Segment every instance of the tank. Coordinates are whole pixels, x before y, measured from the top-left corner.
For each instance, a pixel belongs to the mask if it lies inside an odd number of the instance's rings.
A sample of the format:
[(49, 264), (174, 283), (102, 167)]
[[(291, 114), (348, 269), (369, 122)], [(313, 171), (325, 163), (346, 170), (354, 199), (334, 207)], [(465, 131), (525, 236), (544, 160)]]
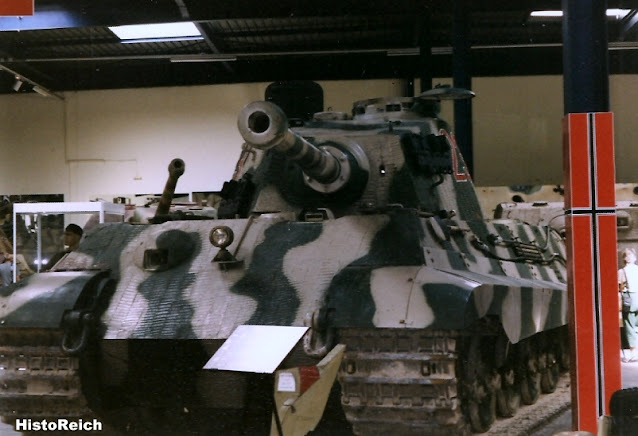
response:
[[(230, 344), (241, 326), (306, 327), (306, 334), (285, 353), (282, 365), (310, 368), (342, 344), (346, 349), (323, 417), (315, 431), (324, 434), (462, 435), (487, 431), (497, 416), (512, 417), (520, 405), (534, 403), (541, 393), (553, 393), (559, 376), (568, 366), (565, 246), (559, 231), (510, 219), (486, 219), (449, 125), (438, 116), (441, 99), (472, 95), (456, 89), (436, 89), (414, 97), (372, 99), (355, 102), (352, 114), (323, 112), (291, 129), (283, 111), (270, 102), (251, 102), (239, 113), (238, 128), (245, 141), (232, 179), (224, 184), (217, 219), (154, 218), (152, 224), (101, 224), (88, 231), (80, 246), (48, 272), (32, 276), (0, 291), (0, 414), (7, 420), (47, 417), (97, 417), (120, 431), (135, 434), (213, 434), (261, 434), (270, 431), (272, 381), (266, 374), (204, 368)], [(271, 336), (260, 345), (275, 348), (280, 337)], [(166, 190), (174, 192), (176, 177), (171, 174)]]

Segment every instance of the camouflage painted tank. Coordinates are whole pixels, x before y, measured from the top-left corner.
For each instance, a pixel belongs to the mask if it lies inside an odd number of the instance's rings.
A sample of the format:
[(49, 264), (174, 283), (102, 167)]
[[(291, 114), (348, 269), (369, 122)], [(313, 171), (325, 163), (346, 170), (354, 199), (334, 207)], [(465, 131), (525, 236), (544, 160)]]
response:
[(310, 331), (286, 359), (300, 365), (315, 363), (339, 343), (347, 347), (338, 376), (341, 407), (354, 434), (445, 435), (487, 431), (496, 416), (513, 416), (521, 403), (533, 403), (541, 392), (553, 392), (560, 371), (567, 365), (565, 247), (557, 231), (512, 220), (484, 220), (472, 183), (448, 125), (437, 116), (441, 98), (458, 95), (435, 90), (414, 98), (371, 99), (355, 103), (352, 118), (341, 113), (318, 113), (313, 120), (289, 129), (284, 113), (272, 103), (254, 102), (245, 107), (238, 118), (239, 130), (246, 140), (233, 179), (225, 184), (218, 219), (175, 219), (158, 215), (154, 224), (103, 224), (91, 230), (79, 248), (58, 263), (52, 272), (37, 275), (0, 291), (0, 413), (7, 418), (95, 414), (123, 430), (164, 433), (167, 420), (200, 435), (219, 425), (229, 433), (232, 424), (244, 423), (260, 407), (260, 377), (201, 369), (237, 327), (244, 325), (307, 326)]

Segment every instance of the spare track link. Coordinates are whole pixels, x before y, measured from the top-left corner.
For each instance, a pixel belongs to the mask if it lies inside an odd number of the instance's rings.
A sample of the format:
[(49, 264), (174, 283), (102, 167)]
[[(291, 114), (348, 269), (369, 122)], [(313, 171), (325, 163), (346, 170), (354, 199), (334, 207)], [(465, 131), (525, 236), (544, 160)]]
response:
[(5, 331), (0, 336), (0, 389), (0, 415), (6, 423), (13, 423), (17, 418), (62, 417), (69, 418), (92, 415), (81, 389), (78, 357), (66, 355), (61, 349), (62, 333), (45, 331)]
[(346, 344), (346, 351), (338, 377), (341, 385), (343, 410), (356, 435), (429, 435), (442, 436), (471, 434), (463, 417), (458, 396), (456, 369), (458, 332), (403, 329), (344, 329), (339, 331), (339, 342)]

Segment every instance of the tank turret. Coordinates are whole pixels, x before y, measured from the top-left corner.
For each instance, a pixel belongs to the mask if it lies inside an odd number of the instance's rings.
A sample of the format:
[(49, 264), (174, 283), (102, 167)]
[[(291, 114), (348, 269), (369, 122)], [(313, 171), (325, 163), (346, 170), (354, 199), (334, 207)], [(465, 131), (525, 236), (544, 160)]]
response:
[[(355, 102), (352, 118), (340, 112), (323, 112), (315, 115), (312, 121), (290, 128), (285, 113), (271, 102), (252, 102), (243, 108), (238, 118), (238, 128), (247, 145), (240, 161), (244, 177), (238, 178), (235, 184), (255, 186), (250, 191), (251, 198), (232, 197), (230, 188), (221, 193), (229, 193), (228, 203), (252, 204), (239, 213), (236, 207), (226, 212), (223, 204), (221, 216), (246, 216), (250, 213), (279, 212), (296, 212), (328, 208), (337, 217), (345, 215), (367, 213), (397, 206), (415, 208), (428, 213), (446, 216), (458, 214), (464, 219), (481, 218), (482, 214), (474, 188), (449, 126), (437, 116), (441, 96), (426, 94), (417, 97), (377, 98)], [(263, 157), (251, 169), (247, 167), (248, 153), (260, 153)]]

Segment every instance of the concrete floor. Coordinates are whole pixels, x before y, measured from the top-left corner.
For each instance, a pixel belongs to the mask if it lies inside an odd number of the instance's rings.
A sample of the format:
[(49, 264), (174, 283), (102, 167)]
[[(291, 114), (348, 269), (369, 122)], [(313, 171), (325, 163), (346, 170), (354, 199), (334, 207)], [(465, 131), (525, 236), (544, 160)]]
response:
[(2, 422), (0, 422), (0, 436), (20, 436), (23, 434), (21, 433), (15, 432), (12, 427)]
[[(571, 430), (572, 421), (571, 423), (572, 415), (571, 410), (567, 410), (538, 431), (533, 433), (531, 436), (552, 436), (561, 431), (567, 431)], [(621, 362), (622, 382), (622, 388), (624, 389), (638, 387), (638, 362), (629, 362), (627, 363)]]
[(572, 422), (571, 421), (572, 416), (571, 414), (571, 410), (568, 410), (555, 418), (549, 423), (541, 429), (538, 430), (529, 436), (552, 436), (558, 433), (565, 431), (571, 431)]

